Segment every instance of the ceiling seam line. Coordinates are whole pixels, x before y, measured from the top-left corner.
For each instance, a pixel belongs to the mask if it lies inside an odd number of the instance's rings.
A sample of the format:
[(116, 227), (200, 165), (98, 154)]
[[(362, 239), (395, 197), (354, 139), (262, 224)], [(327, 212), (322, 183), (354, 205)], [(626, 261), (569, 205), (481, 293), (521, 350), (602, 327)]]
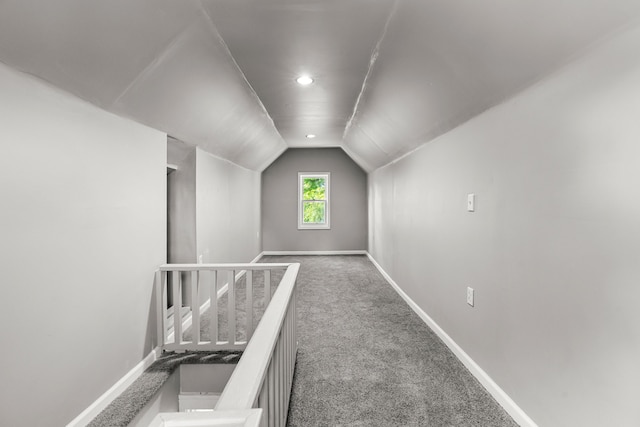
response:
[(360, 92), (356, 100), (351, 117), (348, 119), (343, 136), (343, 140), (345, 139), (357, 114), (361, 101), (374, 66), (377, 61), (382, 42), (385, 38), (391, 21), (397, 11), (399, 0), (396, 0), (390, 12), (381, 35), (374, 49), (370, 60), (368, 69), (362, 84)]
[(358, 125), (355, 125), (359, 127), (358, 128), (367, 138), (372, 144), (388, 157), (392, 157), (392, 154), (388, 152), (380, 146), (380, 144), (375, 141), (364, 128), (363, 128)]
[(343, 150), (352, 160), (368, 174), (375, 170), (373, 166), (361, 156), (355, 153), (356, 152), (347, 145), (349, 144), (344, 144), (338, 147)]
[[(235, 59), (228, 46), (218, 31), (209, 13), (200, 0), (198, 3), (202, 12), (203, 12), (209, 25), (228, 54), (232, 61), (235, 67), (250, 90), (251, 93), (257, 102), (259, 106), (270, 122), (274, 130), (281, 140), (285, 145), (285, 150), (288, 145), (278, 130), (273, 119), (247, 78)], [(246, 140), (233, 155), (234, 159), (241, 154), (248, 142)]]
[(109, 106), (110, 109), (117, 105), (120, 100), (144, 77), (150, 74), (169, 54), (177, 44), (185, 35), (189, 30), (197, 17), (195, 17), (189, 25), (188, 25), (171, 40), (161, 52), (161, 53), (154, 58), (144, 68), (126, 87), (115, 99)]

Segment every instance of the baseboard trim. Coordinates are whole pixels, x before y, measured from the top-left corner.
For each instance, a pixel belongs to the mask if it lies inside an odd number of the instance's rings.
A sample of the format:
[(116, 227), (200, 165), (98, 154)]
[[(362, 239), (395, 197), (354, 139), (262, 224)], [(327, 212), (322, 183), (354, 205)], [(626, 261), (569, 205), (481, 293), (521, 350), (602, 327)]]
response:
[(67, 425), (67, 427), (80, 427), (85, 426), (91, 422), (94, 418), (122, 393), (149, 367), (156, 361), (160, 354), (160, 348), (156, 347), (140, 362), (88, 407)]
[(367, 252), (367, 256), (382, 275), (394, 289), (407, 303), (412, 309), (440, 338), (480, 383), (520, 426), (525, 427), (537, 427), (537, 425), (500, 387), (436, 322), (410, 298), (376, 261), (371, 254)]
[(278, 256), (291, 255), (366, 255), (368, 251), (364, 250), (336, 250), (334, 251), (263, 251), (261, 255), (274, 255)]

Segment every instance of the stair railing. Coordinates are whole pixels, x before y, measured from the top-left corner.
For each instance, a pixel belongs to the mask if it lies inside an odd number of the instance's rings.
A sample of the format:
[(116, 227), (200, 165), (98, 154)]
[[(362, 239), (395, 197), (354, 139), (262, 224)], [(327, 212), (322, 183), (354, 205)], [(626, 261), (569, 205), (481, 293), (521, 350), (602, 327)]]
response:
[(299, 269), (299, 264), (291, 264), (285, 273), (251, 340), (218, 401), (216, 411), (248, 410), (254, 408), (262, 409), (260, 427), (284, 427), (286, 423), (292, 386), (298, 342), (297, 337), (296, 290), (296, 279)]
[[(203, 425), (257, 427), (284, 427), (286, 424), (298, 346), (296, 300), (296, 281), (300, 264), (183, 264), (163, 265), (159, 271), (157, 294), (158, 312), (158, 337), (163, 349), (171, 351), (244, 349), (243, 355), (223, 391), (213, 413), (207, 414), (181, 413), (161, 413), (154, 420), (154, 426), (198, 426)], [(172, 273), (172, 289), (174, 307), (182, 307), (183, 294), (190, 295), (192, 339), (183, 340), (183, 323), (180, 310), (175, 310), (173, 322), (169, 322), (167, 307), (167, 276)], [(244, 275), (246, 340), (236, 340), (236, 332), (238, 326), (235, 295), (237, 281)], [(263, 271), (264, 313), (256, 327), (253, 317), (253, 281), (256, 271)], [(217, 298), (227, 294), (227, 322), (229, 326), (226, 340), (219, 340), (218, 330)], [(203, 312), (210, 316), (210, 340), (203, 341), (199, 331)], [(209, 304), (198, 305), (202, 298), (201, 288), (207, 287), (201, 282), (205, 272), (209, 272)], [(283, 276), (272, 296), (271, 272), (284, 270)], [(220, 277), (226, 277), (226, 282), (218, 289), (221, 282)], [(169, 327), (169, 323), (173, 323), (173, 332)]]
[[(272, 272), (287, 270), (290, 264), (264, 263), (247, 263), (245, 264), (168, 264), (160, 266), (156, 289), (157, 303), (157, 330), (158, 342), (162, 350), (181, 352), (190, 350), (201, 351), (244, 350), (253, 334), (257, 323), (254, 314), (254, 277), (261, 273), (260, 284), (262, 288), (264, 310), (269, 304), (273, 292)], [(237, 291), (244, 292), (244, 302), (240, 310), (245, 318), (241, 324), (238, 318)], [(204, 340), (201, 333), (201, 327), (204, 316), (208, 317), (209, 327), (209, 339)], [(226, 317), (219, 321), (220, 308), (217, 301), (226, 295)], [(171, 316), (168, 309), (169, 293), (171, 293), (174, 310)], [(184, 331), (190, 327), (191, 339), (184, 339)], [(244, 335), (244, 339), (238, 339), (238, 332)], [(226, 328), (222, 329), (220, 323), (226, 323)], [(167, 285), (171, 277), (171, 286)], [(226, 339), (220, 338), (226, 333)], [(187, 315), (183, 317), (185, 308)], [(240, 290), (238, 284), (242, 281)]]

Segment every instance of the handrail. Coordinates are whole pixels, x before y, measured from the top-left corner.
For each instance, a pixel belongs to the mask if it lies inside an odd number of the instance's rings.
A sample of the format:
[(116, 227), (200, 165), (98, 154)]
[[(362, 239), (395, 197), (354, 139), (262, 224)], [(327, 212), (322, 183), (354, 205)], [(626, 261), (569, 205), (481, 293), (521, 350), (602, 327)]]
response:
[(236, 263), (232, 264), (164, 264), (159, 267), (159, 271), (199, 271), (226, 270), (226, 271), (233, 270), (256, 270), (275, 269), (280, 268), (284, 269), (290, 266), (292, 263)]
[(300, 264), (295, 263), (289, 265), (273, 297), (244, 352), (242, 357), (225, 388), (216, 406), (216, 410), (233, 410), (253, 408), (257, 405), (266, 377), (274, 358), (274, 351), (280, 343), (281, 333), (288, 319), (292, 329), (292, 333), (287, 333), (287, 339), (291, 340), (293, 360), (287, 359), (288, 355), (278, 356), (287, 360), (278, 361), (288, 372), (281, 372), (281, 376), (286, 374), (292, 377), (287, 380), (289, 390), (283, 390), (286, 397), (288, 408), (288, 401), (295, 362), (295, 353), (297, 349), (297, 338), (295, 334), (295, 286)]

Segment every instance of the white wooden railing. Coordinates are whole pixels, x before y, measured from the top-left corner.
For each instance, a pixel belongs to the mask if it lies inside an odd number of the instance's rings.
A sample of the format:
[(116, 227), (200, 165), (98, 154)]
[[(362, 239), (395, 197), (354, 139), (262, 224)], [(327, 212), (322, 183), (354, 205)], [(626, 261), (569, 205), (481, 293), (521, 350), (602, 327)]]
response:
[[(290, 264), (252, 263), (250, 264), (167, 264), (160, 267), (157, 292), (157, 327), (158, 341), (162, 350), (180, 352), (189, 350), (206, 351), (233, 350), (244, 350), (254, 333), (256, 322), (254, 318), (254, 272), (259, 271), (263, 273), (263, 289), (265, 310), (270, 303), (272, 292), (272, 271), (286, 270), (283, 280), (293, 268), (297, 274), (298, 268)], [(239, 324), (237, 317), (236, 300), (236, 285), (243, 276), (245, 296), (244, 309), (246, 319), (244, 324)], [(227, 328), (222, 332), (219, 324), (219, 312), (218, 301), (226, 293), (227, 297), (226, 314)], [(201, 325), (204, 315), (209, 317), (209, 340), (203, 340), (201, 334)], [(172, 279), (173, 315), (169, 316), (168, 305), (168, 278), (170, 274)], [(183, 321), (183, 295), (188, 295), (190, 311), (187, 317), (187, 321)], [(191, 339), (185, 341), (184, 334), (187, 325), (191, 327)], [(245, 339), (239, 340), (236, 333), (243, 328)], [(220, 340), (222, 333), (226, 332), (226, 340)], [(293, 280), (295, 285), (295, 274)]]
[(261, 427), (284, 427), (286, 424), (297, 350), (296, 291), (295, 287), (299, 264), (291, 264), (288, 268), (261, 320), (239, 363), (226, 386), (216, 406), (216, 411), (239, 410), (254, 408), (262, 408)]
[[(153, 426), (203, 426), (284, 427), (286, 423), (292, 386), (298, 342), (297, 336), (296, 281), (300, 264), (173, 264), (163, 265), (159, 271), (157, 294), (158, 312), (158, 336), (163, 350), (171, 351), (244, 349), (243, 354), (217, 403), (214, 414), (161, 413), (155, 417)], [(172, 274), (173, 306), (182, 308), (184, 289), (190, 294), (191, 314), (191, 340), (184, 340), (181, 310), (176, 309), (170, 322), (167, 307), (167, 276)], [(253, 316), (254, 271), (263, 271), (264, 313), (256, 327)], [(236, 285), (243, 274), (245, 279), (245, 301), (246, 321), (243, 326), (238, 324), (236, 316)], [(218, 299), (227, 293), (227, 340), (219, 340)], [(209, 340), (202, 341), (200, 331), (202, 314), (210, 317)], [(273, 295), (271, 279), (273, 270), (284, 270), (284, 274)], [(244, 327), (246, 340), (236, 340), (236, 332), (239, 327)], [(200, 304), (206, 291), (209, 303)], [(226, 276), (226, 283), (220, 278)]]

